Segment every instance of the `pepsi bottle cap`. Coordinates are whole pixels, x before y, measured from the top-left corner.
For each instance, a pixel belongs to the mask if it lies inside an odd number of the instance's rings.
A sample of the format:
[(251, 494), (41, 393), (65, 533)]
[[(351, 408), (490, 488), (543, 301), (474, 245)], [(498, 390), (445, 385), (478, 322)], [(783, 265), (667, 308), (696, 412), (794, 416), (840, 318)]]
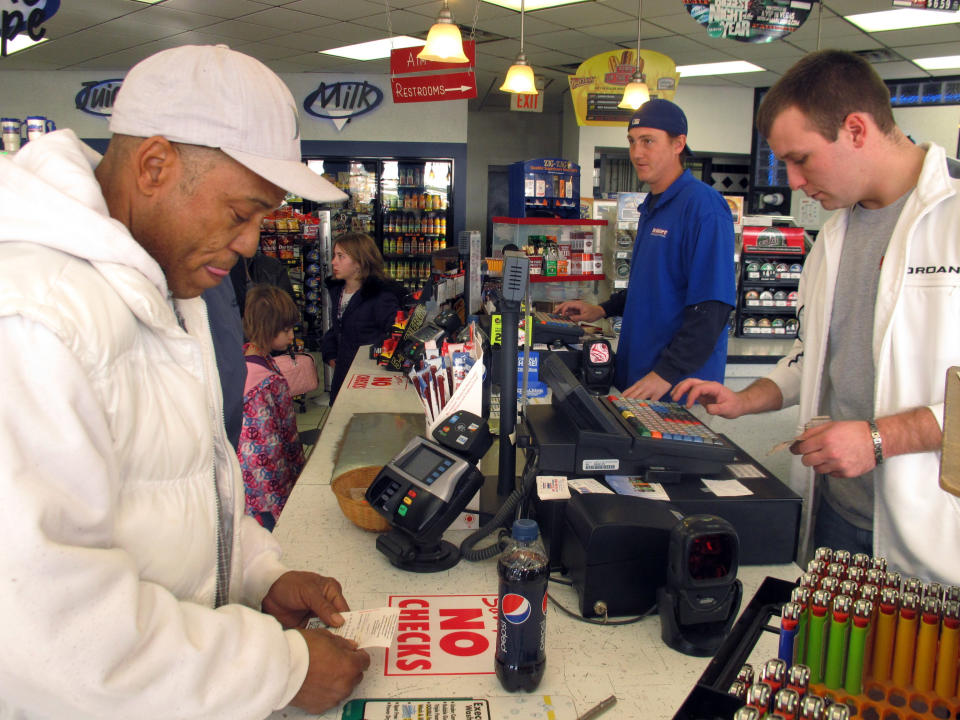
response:
[(531, 519), (519, 519), (514, 521), (512, 528), (512, 536), (515, 540), (522, 541), (535, 541), (539, 533), (537, 522)]

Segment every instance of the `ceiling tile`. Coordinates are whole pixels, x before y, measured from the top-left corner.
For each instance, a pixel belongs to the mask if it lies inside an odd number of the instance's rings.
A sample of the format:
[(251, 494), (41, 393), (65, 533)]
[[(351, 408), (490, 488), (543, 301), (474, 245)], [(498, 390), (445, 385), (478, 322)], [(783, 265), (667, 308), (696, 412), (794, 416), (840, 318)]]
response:
[(269, 28), (250, 22), (235, 20), (230, 20), (209, 25), (203, 28), (205, 32), (215, 33), (237, 40), (253, 41), (268, 40), (283, 35), (283, 29)]
[(538, 11), (529, 15), (572, 28), (581, 28), (613, 22), (635, 22), (636, 14), (628, 14), (600, 3), (588, 3), (556, 7)]
[(323, 24), (325, 19), (317, 15), (290, 10), (280, 7), (263, 10), (244, 16), (244, 22), (252, 24), (262, 25), (266, 28), (271, 28), (289, 31), (299, 31), (314, 28)]
[(262, 4), (248, 0), (165, 0), (161, 7), (168, 9), (199, 13), (213, 16), (223, 19), (234, 19), (265, 9)]
[(284, 5), (284, 9), (312, 14), (327, 18), (339, 20), (350, 20), (370, 16), (385, 15), (386, 9), (384, 3), (372, 2), (368, 0), (351, 0), (347, 3), (340, 0), (302, 0)]

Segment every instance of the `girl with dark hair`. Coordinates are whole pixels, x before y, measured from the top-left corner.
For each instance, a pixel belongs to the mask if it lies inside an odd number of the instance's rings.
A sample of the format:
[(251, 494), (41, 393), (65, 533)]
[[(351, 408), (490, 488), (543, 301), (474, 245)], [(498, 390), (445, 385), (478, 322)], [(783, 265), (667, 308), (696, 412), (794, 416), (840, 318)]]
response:
[(332, 405), (359, 347), (366, 344), (380, 344), (389, 334), (404, 294), (403, 288), (386, 276), (381, 255), (372, 238), (364, 233), (349, 233), (338, 237), (334, 244), (332, 262), (333, 276), (325, 280), (331, 303), (331, 327), (320, 340), (324, 362), (335, 368), (330, 391), (330, 404)]
[(247, 366), (247, 375), (244, 393), (243, 425), (237, 452), (242, 471), (246, 494), (246, 513), (254, 518), (271, 531), (305, 463), (303, 448), (299, 438), (290, 388), (270, 352), (287, 350), (293, 339), (293, 327), (299, 320), (299, 313), (293, 301), (285, 291), (274, 285), (255, 285), (247, 291), (243, 322), (244, 332), (249, 341), (244, 347)]

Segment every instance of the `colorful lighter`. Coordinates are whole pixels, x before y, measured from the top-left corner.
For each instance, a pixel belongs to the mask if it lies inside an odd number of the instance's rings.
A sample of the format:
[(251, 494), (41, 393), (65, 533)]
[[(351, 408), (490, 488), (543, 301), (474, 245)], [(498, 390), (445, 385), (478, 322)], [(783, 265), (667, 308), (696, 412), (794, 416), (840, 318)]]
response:
[(840, 549), (841, 550), (834, 550), (833, 557), (833, 561), (840, 564), (845, 567), (845, 568), (851, 564), (851, 554), (849, 551)]
[(812, 573), (820, 577), (826, 576), (826, 571), (828, 564), (826, 561), (819, 559), (813, 559), (808, 562), (806, 569), (808, 573)]
[(896, 626), (892, 672), (891, 677), (894, 684), (905, 689), (910, 683), (913, 667), (917, 635), (919, 596), (913, 592), (904, 592), (901, 597), (900, 611)]
[(782, 688), (775, 694), (773, 708), (775, 713), (780, 715), (786, 720), (796, 720), (799, 704), (800, 696), (796, 691), (788, 688)]
[(823, 715), (826, 705), (824, 699), (816, 695), (808, 694), (801, 699), (798, 716), (798, 720), (822, 720)]
[(899, 609), (899, 591), (888, 586), (881, 591), (873, 643), (872, 664), (872, 678), (879, 682), (885, 682), (889, 679), (893, 654), (896, 623)]
[(869, 600), (859, 599), (853, 603), (853, 618), (851, 623), (844, 676), (844, 688), (850, 695), (858, 695), (862, 693), (865, 650), (873, 613), (873, 605)]
[(846, 575), (846, 579), (858, 585), (862, 584), (865, 580), (867, 570), (858, 566), (852, 565), (847, 568)]
[(960, 602), (960, 586), (950, 585), (952, 586), (948, 586), (944, 589), (943, 598), (944, 601), (953, 601)]
[(867, 569), (871, 567), (871, 557), (865, 553), (855, 553), (851, 559), (851, 566)]
[(832, 612), (829, 627), (824, 675), (824, 683), (828, 689), (837, 689), (843, 687), (843, 673), (850, 628), (850, 614), (853, 602), (851, 597), (847, 595), (838, 595), (833, 601)]
[(755, 682), (747, 691), (746, 705), (755, 708), (761, 712), (761, 716), (768, 712), (772, 697), (772, 691), (770, 685), (764, 682)]
[(897, 571), (885, 571), (883, 587), (891, 587), (901, 591), (902, 580), (901, 577), (901, 573)]
[(883, 586), (884, 572), (876, 568), (871, 568), (866, 571), (865, 579), (865, 583), (876, 585), (878, 588)]
[(733, 720), (759, 720), (762, 716), (761, 711), (754, 707), (750, 706), (740, 707), (734, 714)]
[(948, 600), (943, 603), (942, 620), (938, 653), (935, 675), (934, 690), (937, 695), (944, 698), (950, 698), (956, 689), (958, 654), (960, 647), (960, 602)]
[(814, 560), (822, 561), (825, 563), (829, 563), (833, 561), (833, 549), (822, 546), (815, 549), (813, 556)]
[(781, 613), (781, 619), (779, 641), (778, 657), (789, 665), (793, 663), (794, 659), (794, 647), (799, 625), (800, 612), (800, 608), (798, 604), (791, 601), (784, 604)]
[(826, 709), (823, 715), (823, 720), (849, 720), (851, 713), (850, 706), (840, 702), (836, 702), (826, 708)]
[(774, 694), (783, 686), (785, 682), (788, 663), (778, 658), (774, 658), (766, 661), (760, 668), (758, 676), (758, 681), (763, 682), (769, 685)]
[(838, 595), (846, 595), (854, 599), (859, 595), (859, 583), (849, 579), (841, 580), (838, 590)]
[(816, 684), (823, 682), (823, 675), (824, 663), (823, 650), (826, 628), (826, 617), (831, 598), (828, 591), (821, 589), (813, 593), (811, 601), (810, 618), (808, 626), (808, 634), (805, 663), (810, 667), (811, 675), (811, 683)]
[(743, 664), (738, 672), (736, 679), (744, 684), (747, 689), (754, 683), (754, 669), (752, 665), (748, 663)]
[(835, 577), (839, 580), (844, 579), (846, 575), (846, 566), (838, 562), (834, 562), (827, 565), (826, 574), (829, 576)]
[(908, 577), (903, 581), (902, 592), (905, 593), (909, 592), (917, 594), (918, 596), (922, 596), (923, 582), (919, 577)]
[(787, 672), (787, 687), (796, 691), (799, 696), (803, 697), (809, 688), (810, 678), (810, 668), (802, 663), (798, 663), (791, 666)]
[(913, 671), (913, 686), (917, 691), (926, 692), (933, 688), (935, 664), (939, 632), (941, 619), (940, 614), (940, 600), (936, 596), (930, 595), (922, 600)]
[(887, 570), (887, 559), (882, 556), (876, 556), (872, 558), (871, 566), (884, 572), (888, 571)]
[(742, 702), (746, 702), (747, 690), (747, 686), (742, 682), (738, 680), (734, 680), (728, 690), (727, 694), (737, 698)]
[(798, 586), (793, 589), (791, 593), (791, 601), (798, 605), (800, 613), (794, 652), (796, 662), (800, 663), (805, 662), (805, 657), (809, 618), (809, 606), (811, 597), (813, 590), (802, 586)]
[(839, 594), (839, 590), (840, 580), (834, 576), (828, 575), (821, 579), (820, 588), (828, 592), (832, 598)]

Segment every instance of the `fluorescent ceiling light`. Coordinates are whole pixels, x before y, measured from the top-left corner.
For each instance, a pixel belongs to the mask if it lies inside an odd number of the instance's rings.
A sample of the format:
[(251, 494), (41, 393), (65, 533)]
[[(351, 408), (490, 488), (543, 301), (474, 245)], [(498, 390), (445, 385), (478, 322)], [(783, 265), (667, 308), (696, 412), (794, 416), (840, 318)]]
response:
[(137, 1), (146, 4), (157, 4), (164, 1), (165, 0), (135, 0)]
[(960, 55), (955, 55), (951, 56), (946, 56), (914, 59), (912, 62), (927, 70), (935, 70), (960, 69)]
[(6, 41), (6, 51), (8, 55), (24, 50), (47, 41), (47, 36), (38, 41), (34, 41), (25, 33), (18, 34), (13, 40)]
[(319, 51), (321, 53), (363, 61), (377, 59), (388, 58), (392, 49), (397, 49), (425, 45), (425, 40), (408, 36), (394, 36), (388, 38)]
[[(524, 0), (524, 11), (527, 12), (554, 7), (574, 4), (589, 1), (587, 0)], [(519, 12), (521, 8), (521, 0), (483, 0), (485, 2)]]
[(723, 75), (764, 71), (764, 68), (745, 61), (731, 61), (725, 62), (679, 66), (676, 67), (677, 72), (684, 78), (703, 76)]
[(845, 16), (845, 19), (867, 32), (878, 32), (911, 28), (960, 23), (960, 11), (948, 12), (906, 8), (850, 15)]

